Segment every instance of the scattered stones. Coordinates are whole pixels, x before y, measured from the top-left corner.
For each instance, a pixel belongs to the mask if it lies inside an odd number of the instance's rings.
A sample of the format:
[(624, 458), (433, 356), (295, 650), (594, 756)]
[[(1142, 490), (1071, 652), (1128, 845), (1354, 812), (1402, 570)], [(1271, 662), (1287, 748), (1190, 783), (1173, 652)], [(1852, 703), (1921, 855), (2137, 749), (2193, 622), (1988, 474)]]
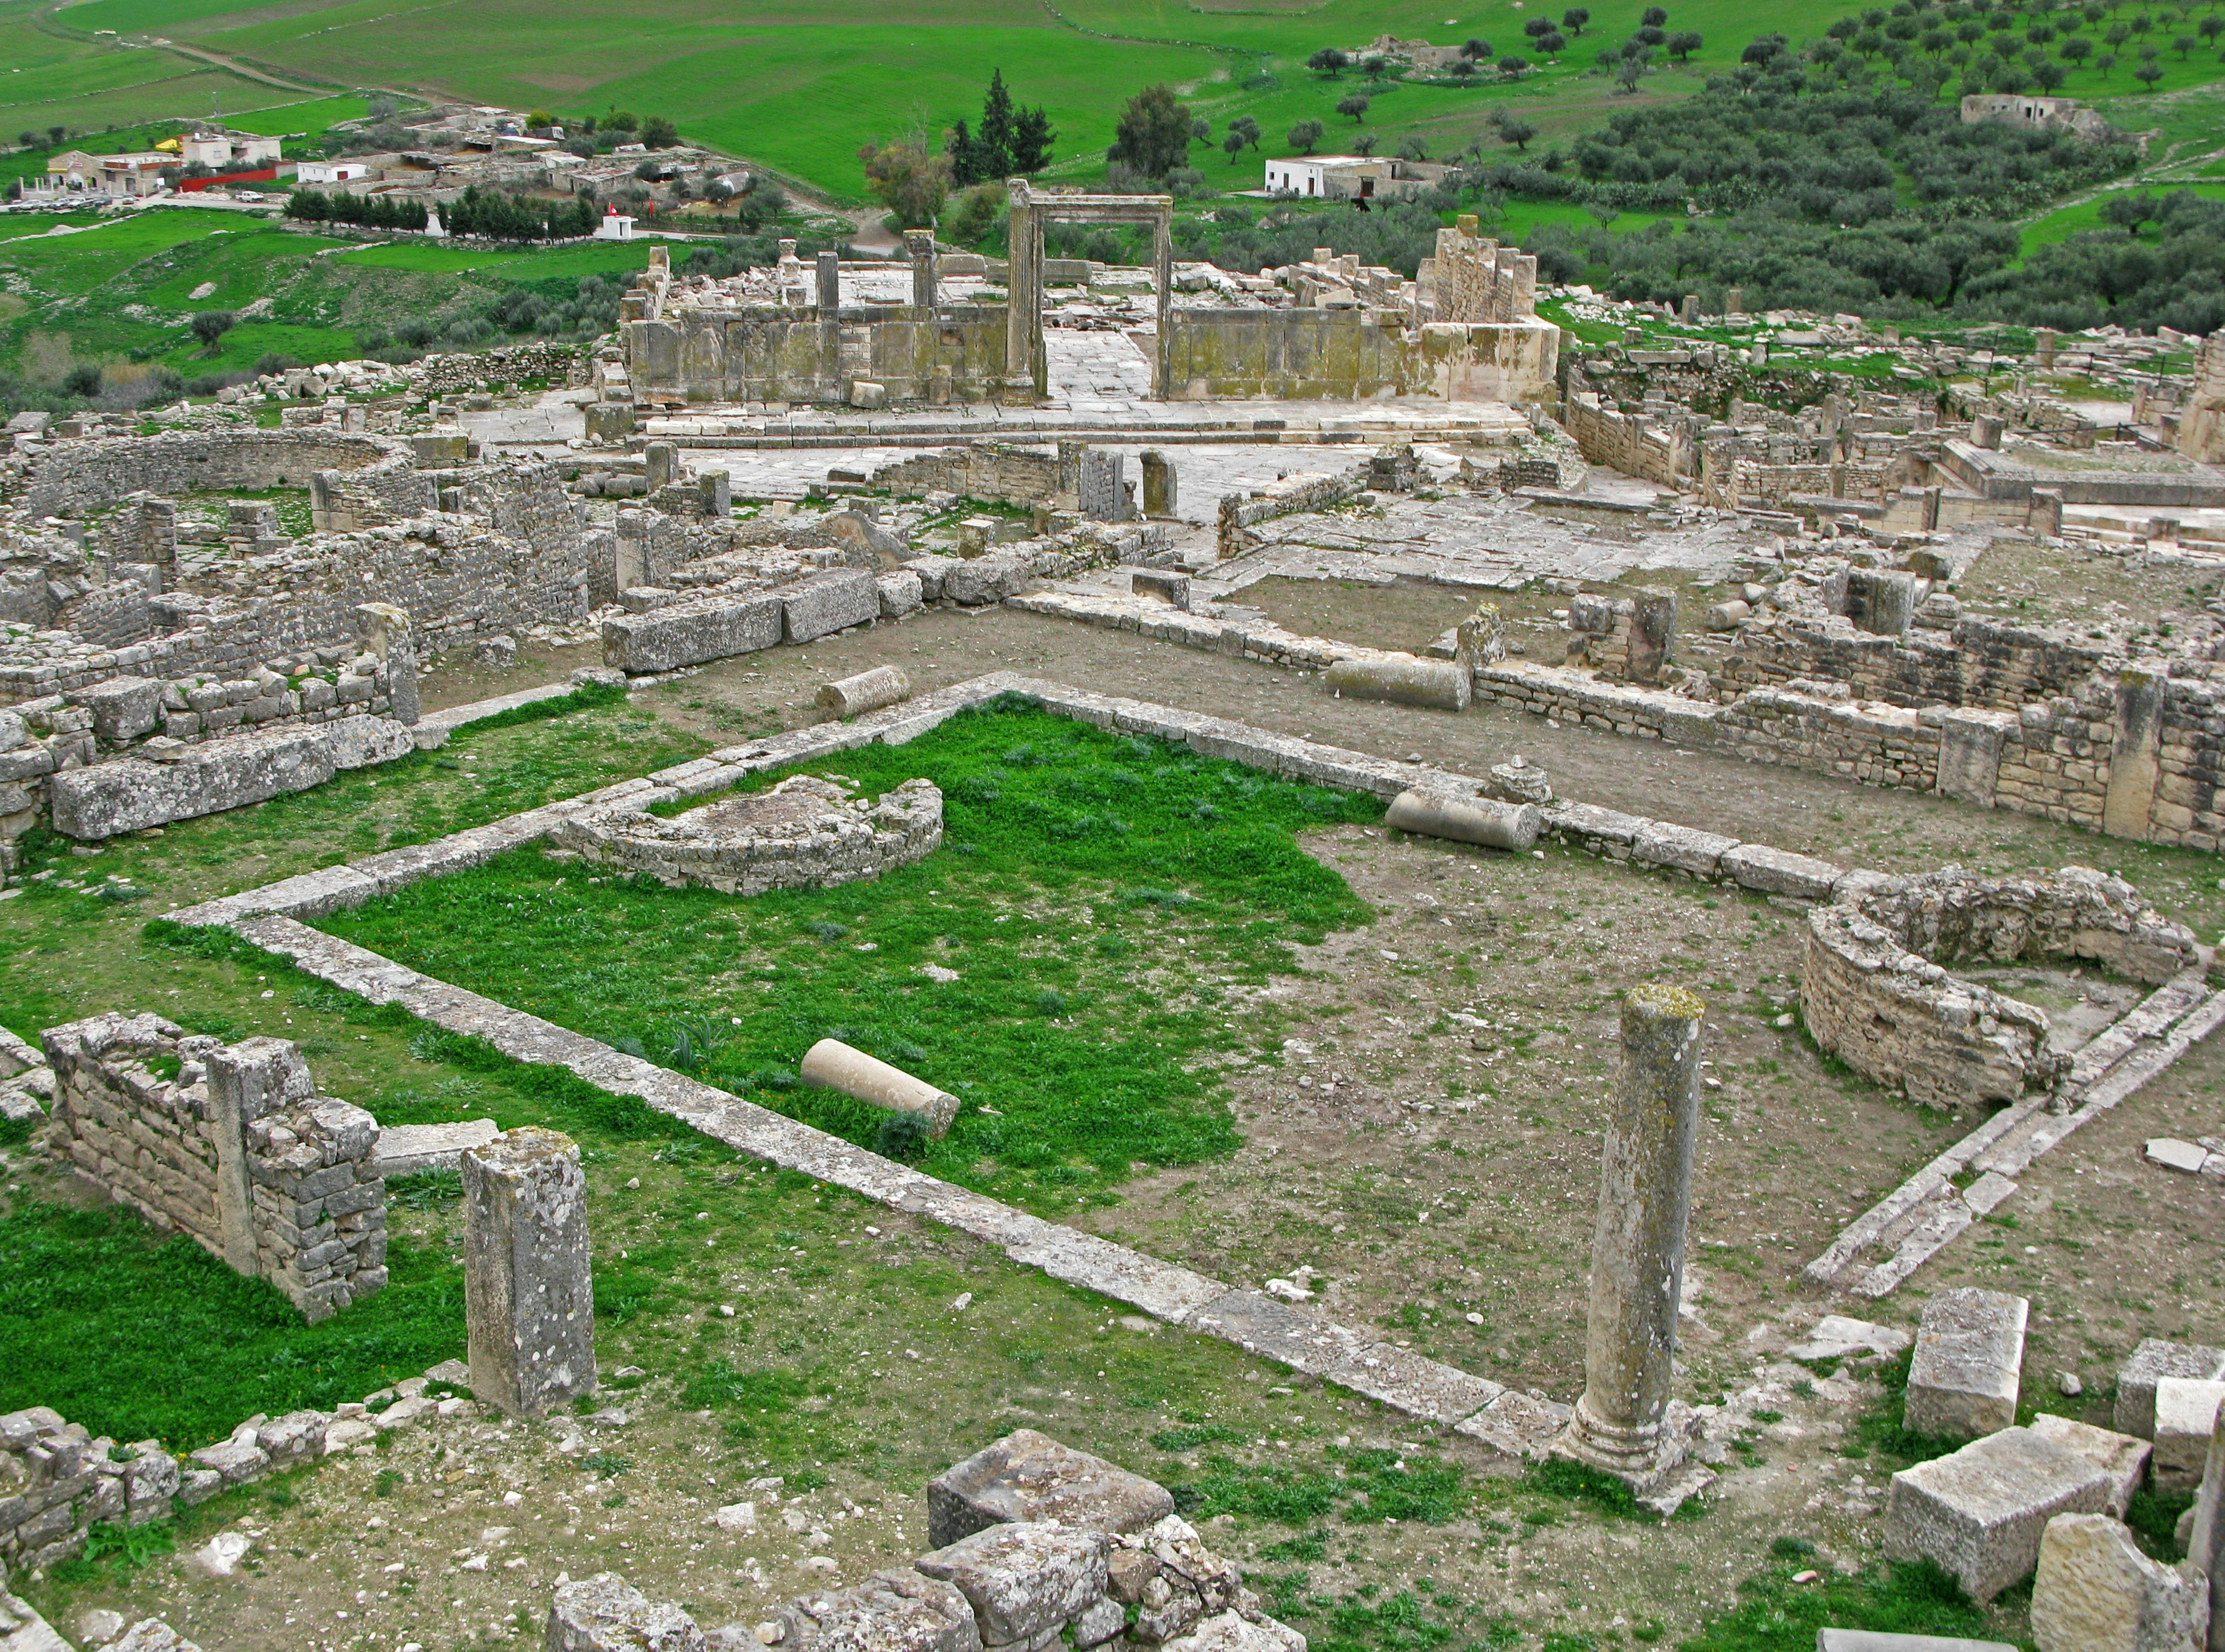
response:
[(2048, 1522), (2039, 1551), (2030, 1612), (2032, 1634), (2040, 1652), (2184, 1652), (2206, 1640), (2209, 1617), (2208, 1579), (2163, 1567), (2141, 1554), (2129, 1530), (2117, 1520), (2101, 1514), (2063, 1514)]
[(2144, 1339), (2119, 1372), (2113, 1422), (2118, 1432), (2152, 1440), (2155, 1433), (2157, 1384), (2165, 1378), (2179, 1377), (2207, 1382), (2225, 1378), (2225, 1350), (2194, 1345), (2180, 1345), (2157, 1339)]
[(2111, 1477), (2083, 1456), (2025, 1429), (2011, 1427), (1985, 1437), (1946, 1457), (1921, 1463), (1893, 1475), (1886, 1510), (1884, 1542), (1887, 1553), (1897, 1557), (1930, 1559), (1957, 1579), (1974, 1598), (1985, 1602), (2034, 1568), (2047, 1522), (2061, 1513), (2102, 1513), (2111, 1497)]
[(1810, 1328), (1805, 1339), (1786, 1349), (1786, 1357), (1797, 1361), (1810, 1362), (1862, 1356), (1892, 1358), (1911, 1346), (1911, 1332), (1840, 1315), (1824, 1315)]
[(2201, 1480), (2222, 1402), (2225, 1402), (2225, 1380), (2209, 1381), (2165, 1377), (2158, 1382), (2154, 1394), (2152, 1478), (2158, 1491), (2191, 1491)]
[(2076, 1453), (2102, 1470), (2110, 1478), (2110, 1495), (2104, 1511), (2122, 1520), (2146, 1470), (2152, 1447), (2146, 1441), (2043, 1412), (2033, 1418), (2030, 1431), (2038, 1437)]
[(548, 1611), (545, 1643), (547, 1652), (705, 1652), (705, 1639), (692, 1618), (677, 1605), (652, 1602), (615, 1573), (605, 1573), (557, 1586)]

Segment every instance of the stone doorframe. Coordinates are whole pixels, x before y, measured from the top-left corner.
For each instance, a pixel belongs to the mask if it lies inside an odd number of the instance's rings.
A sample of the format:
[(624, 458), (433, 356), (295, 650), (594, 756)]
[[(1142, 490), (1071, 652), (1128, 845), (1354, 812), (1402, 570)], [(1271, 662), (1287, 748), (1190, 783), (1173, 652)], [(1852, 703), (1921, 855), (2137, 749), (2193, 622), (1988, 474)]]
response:
[(1143, 223), (1152, 227), (1154, 276), (1157, 291), (1157, 334), (1152, 395), (1155, 399), (1170, 399), (1168, 322), (1171, 282), (1171, 196), (1095, 194), (1055, 191), (1037, 192), (1026, 178), (1009, 179), (1009, 301), (1006, 379), (1012, 391), (1041, 401), (1048, 396), (1048, 368), (1043, 321), (1043, 227), (1049, 222), (1087, 224)]

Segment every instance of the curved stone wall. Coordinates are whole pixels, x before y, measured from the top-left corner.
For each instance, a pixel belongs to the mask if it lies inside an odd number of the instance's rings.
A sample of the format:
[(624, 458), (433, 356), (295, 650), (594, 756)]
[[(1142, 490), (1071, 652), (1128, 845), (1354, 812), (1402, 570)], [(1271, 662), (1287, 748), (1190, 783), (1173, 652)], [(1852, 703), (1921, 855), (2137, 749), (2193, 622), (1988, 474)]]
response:
[(2146, 907), (2136, 889), (2121, 880), (2082, 866), (1992, 879), (1950, 867), (1932, 874), (1888, 881), (1854, 902), (1811, 910), (1803, 966), (1803, 1011), (1809, 1030), (1821, 1046), (1868, 1077), (1931, 1107), (2010, 1102), (2056, 1083), (2070, 1058), (2052, 1046), (2051, 1022), (2043, 1010), (1950, 973), (1948, 964), (2082, 959), (2146, 984), (2159, 984), (2198, 961), (2194, 934)]
[(634, 806), (564, 821), (551, 836), (560, 848), (626, 872), (652, 877), (670, 887), (699, 886), (746, 896), (781, 888), (826, 887), (867, 877), (922, 858), (941, 845), (943, 796), (925, 778), (908, 781), (869, 805), (839, 784), (799, 775), (770, 789), (714, 802), (669, 819), (650, 814), (648, 808), (675, 794), (646, 794)]

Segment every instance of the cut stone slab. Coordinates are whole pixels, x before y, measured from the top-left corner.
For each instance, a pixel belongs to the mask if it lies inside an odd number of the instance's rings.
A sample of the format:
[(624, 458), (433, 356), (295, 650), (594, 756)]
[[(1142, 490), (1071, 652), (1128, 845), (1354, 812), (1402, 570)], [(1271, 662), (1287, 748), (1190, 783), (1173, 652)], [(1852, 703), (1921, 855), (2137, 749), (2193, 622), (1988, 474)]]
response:
[(1846, 1316), (1825, 1314), (1810, 1329), (1805, 1339), (1786, 1350), (1787, 1358), (1805, 1362), (1864, 1356), (1893, 1357), (1908, 1348), (1913, 1338), (1908, 1332)]
[(382, 1177), (395, 1177), (432, 1168), (459, 1169), (463, 1151), (491, 1143), (499, 1133), (498, 1124), (490, 1118), (447, 1123), (382, 1127), (374, 1153), (374, 1173)]
[(1696, 877), (1710, 879), (1716, 876), (1725, 856), (1740, 846), (1737, 839), (1688, 827), (1654, 821), (1639, 832), (1631, 848), (1632, 861), (1682, 870)]
[(2157, 1491), (2190, 1491), (2201, 1482), (2221, 1402), (2225, 1402), (2225, 1382), (2166, 1377), (2158, 1382), (2155, 1389), (2152, 1475)]
[(755, 592), (747, 596), (700, 598), (673, 604), (643, 613), (613, 617), (604, 622), (602, 638), (605, 665), (635, 675), (659, 674), (773, 647), (783, 639), (783, 607), (778, 595)]
[(2209, 1150), (2196, 1144), (2175, 1138), (2150, 1139), (2145, 1145), (2145, 1157), (2149, 1163), (2165, 1168), (2193, 1174), (2200, 1174), (2209, 1155)]
[(2183, 1652), (2205, 1640), (2209, 1615), (2208, 1579), (2159, 1565), (2141, 1553), (2126, 1526), (2112, 1517), (2090, 1514), (2065, 1514), (2049, 1522), (2041, 1545), (2030, 1612), (2031, 1629), (2039, 1652)]
[(174, 761), (159, 763), (128, 757), (64, 771), (48, 781), (54, 830), (79, 840), (95, 840), (244, 806), (322, 784), (336, 773), (332, 739), (322, 728), (312, 726), (230, 736), (187, 747)]
[(919, 1559), (915, 1565), (924, 1576), (953, 1585), (971, 1606), (984, 1645), (994, 1646), (1029, 1641), (1077, 1618), (1106, 1593), (1108, 1579), (1106, 1559), (1112, 1539), (1108, 1534), (1049, 1522), (992, 1525)]
[(2017, 1652), (2010, 1643), (1954, 1637), (1902, 1635), (1885, 1632), (1826, 1627), (1818, 1631), (1817, 1652)]
[(2113, 1491), (2108, 1474), (2080, 1454), (2013, 1427), (1977, 1440), (1947, 1457), (1916, 1465), (1892, 1476), (1886, 1511), (1884, 1541), (1886, 1552), (1896, 1558), (1930, 1559), (1957, 1579), (1975, 1600), (1986, 1601), (2034, 1569), (2047, 1521), (2062, 1513), (2101, 1513)]
[(785, 640), (793, 643), (806, 642), (841, 630), (879, 618), (880, 596), (875, 575), (862, 569), (831, 569), (777, 589), (775, 592), (783, 608)]
[(2118, 1432), (2152, 1440), (2155, 1429), (2155, 1396), (2158, 1382), (2169, 1377), (2209, 1381), (2225, 1377), (2225, 1350), (2196, 1345), (2181, 1345), (2158, 1339), (2146, 1339), (2139, 1343), (2119, 1374), (2113, 1421)]
[(1846, 870), (1833, 864), (1764, 845), (1741, 843), (1721, 854), (1720, 873), (1747, 889), (1803, 899), (1828, 902)]
[(557, 1586), (549, 1609), (545, 1641), (546, 1652), (704, 1652), (705, 1640), (693, 1618), (675, 1604), (650, 1602), (643, 1593), (615, 1573), (604, 1573)]
[(2146, 1440), (2043, 1412), (2029, 1425), (2033, 1434), (2078, 1453), (2110, 1475), (2113, 1488), (2107, 1512), (2121, 1520), (2147, 1466), (2152, 1447)]
[(73, 1652), (70, 1644), (28, 1603), (0, 1588), (0, 1652)]
[(911, 1569), (893, 1569), (874, 1574), (853, 1589), (805, 1595), (790, 1603), (779, 1614), (787, 1632), (777, 1644), (816, 1652), (979, 1652), (982, 1644), (973, 1608), (957, 1587)]
[(1071, 1448), (1036, 1431), (1023, 1427), (937, 1475), (926, 1487), (929, 1542), (939, 1550), (995, 1524), (1053, 1521), (1110, 1534), (1144, 1530), (1175, 1511), (1173, 1498), (1164, 1487), (1099, 1458)]
[(1202, 1620), (1187, 1636), (1165, 1643), (1162, 1652), (1304, 1652), (1305, 1638), (1275, 1620), (1249, 1621), (1233, 1610)]
[(1919, 1324), (1907, 1387), (1903, 1427), (1913, 1432), (1963, 1439), (2007, 1428), (2014, 1422), (2029, 1304), (2024, 1298), (1966, 1287), (1938, 1293), (1927, 1302)]
[[(199, 1644), (186, 1638), (162, 1620), (150, 1618), (136, 1623), (118, 1639), (110, 1643), (105, 1652), (202, 1652)], [(0, 1643), (8, 1648), (8, 1652), (19, 1652), (12, 1643)]]

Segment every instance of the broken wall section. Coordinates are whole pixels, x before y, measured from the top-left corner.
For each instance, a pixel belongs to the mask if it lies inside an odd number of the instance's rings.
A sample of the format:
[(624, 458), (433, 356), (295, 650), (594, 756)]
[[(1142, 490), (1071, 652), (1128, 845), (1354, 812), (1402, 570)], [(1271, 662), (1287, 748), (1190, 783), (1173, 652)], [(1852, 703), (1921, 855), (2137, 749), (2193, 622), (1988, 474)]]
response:
[(82, 1176), (164, 1231), (183, 1232), (242, 1274), (269, 1279), (313, 1321), (386, 1284), (384, 1182), (375, 1168), (378, 1124), (366, 1111), (317, 1093), (298, 1048), (289, 1041), (258, 1037), (229, 1047), (150, 1014), (130, 1017), (114, 1012), (46, 1030), (42, 1043), (56, 1079), (51, 1128), (55, 1149)]

